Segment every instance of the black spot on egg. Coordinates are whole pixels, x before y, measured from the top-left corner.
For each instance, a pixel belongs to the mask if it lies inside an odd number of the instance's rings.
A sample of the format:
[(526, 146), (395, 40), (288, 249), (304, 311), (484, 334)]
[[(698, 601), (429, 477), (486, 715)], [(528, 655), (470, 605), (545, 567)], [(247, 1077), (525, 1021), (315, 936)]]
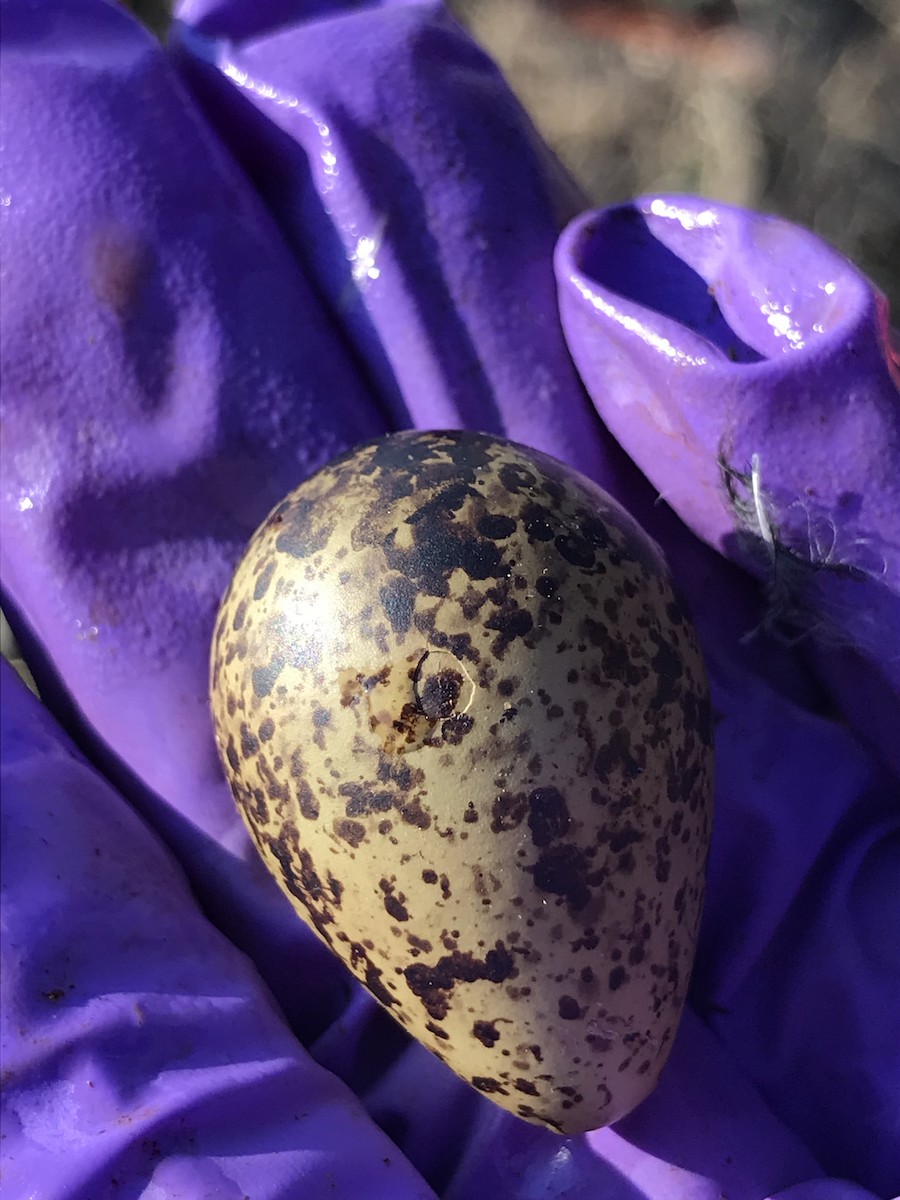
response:
[(569, 995), (562, 995), (558, 1002), (558, 1012), (561, 1019), (569, 1021), (578, 1020), (584, 1015), (585, 1009), (580, 1005), (576, 999)]
[(478, 1090), (486, 1094), (495, 1094), (508, 1095), (508, 1090), (496, 1078), (484, 1076), (473, 1076), (471, 1080), (472, 1085)]
[(567, 832), (571, 819), (565, 798), (556, 787), (541, 787), (532, 790), (528, 796), (528, 823), (534, 845), (543, 847), (560, 838)]
[(406, 633), (410, 627), (415, 606), (416, 588), (409, 579), (399, 575), (391, 578), (381, 586), (379, 594), (381, 604), (392, 628), (395, 633)]
[(248, 605), (248, 601), (244, 598), (238, 605), (235, 610), (232, 620), (232, 629), (235, 633), (242, 628), (246, 615)]
[(616, 991), (626, 982), (627, 974), (623, 966), (618, 965), (609, 972), (609, 987), (611, 991)]
[(477, 525), (477, 530), (482, 536), (495, 541), (502, 541), (509, 537), (516, 530), (516, 519), (504, 514), (489, 513), (479, 519)]
[(241, 760), (234, 742), (233, 737), (229, 737), (225, 752), (226, 761), (233, 772), (237, 773), (240, 768)]
[(507, 832), (516, 829), (524, 819), (528, 810), (527, 796), (524, 792), (514, 794), (507, 792), (502, 792), (494, 798), (491, 807), (491, 829), (493, 833)]
[(463, 678), (460, 672), (452, 669), (446, 669), (429, 675), (419, 684), (417, 680), (414, 688), (416, 699), (422, 712), (429, 717), (449, 717), (454, 711), (459, 700), (463, 684)]
[(259, 753), (260, 746), (260, 742), (258, 737), (253, 734), (246, 723), (242, 723), (240, 731), (241, 739), (241, 754), (244, 759), (252, 758)]
[(433, 1019), (440, 1020), (446, 1016), (451, 1003), (453, 992), (458, 982), (470, 983), (485, 979), (494, 984), (502, 983), (518, 974), (513, 958), (501, 940), (481, 960), (470, 952), (456, 951), (441, 958), (434, 965), (414, 964), (404, 971), (405, 978), (411, 992), (420, 999), (423, 1005)]
[(317, 512), (314, 500), (298, 497), (281, 514), (282, 519), (274, 541), (275, 549), (294, 558), (305, 559), (322, 550), (327, 544), (334, 527), (329, 522), (320, 520), (321, 513)]
[(567, 842), (543, 850), (534, 865), (529, 868), (533, 875), (535, 887), (541, 892), (563, 897), (575, 912), (585, 908), (591, 898), (591, 882), (602, 882), (602, 873), (596, 872), (592, 875), (588, 854), (580, 847)]
[(494, 1022), (482, 1020), (479, 1020), (474, 1023), (472, 1030), (473, 1036), (484, 1046), (489, 1049), (496, 1045), (500, 1037), (499, 1033)]
[(559, 554), (568, 562), (575, 566), (589, 569), (594, 566), (595, 558), (591, 545), (583, 538), (576, 535), (565, 534), (555, 537), (554, 545)]
[(347, 819), (339, 819), (334, 822), (334, 830), (338, 837), (356, 849), (366, 837), (366, 827), (361, 822)]
[(520, 463), (511, 461), (501, 464), (499, 471), (499, 482), (508, 491), (514, 494), (533, 488), (537, 481), (535, 475), (527, 468)]
[(271, 560), (263, 569), (257, 578), (253, 592), (253, 598), (256, 602), (263, 597), (267, 591), (274, 575), (277, 565), (275, 560)]
[(252, 685), (253, 691), (257, 698), (262, 699), (270, 694), (278, 677), (286, 664), (283, 656), (277, 656), (264, 665), (252, 668)]

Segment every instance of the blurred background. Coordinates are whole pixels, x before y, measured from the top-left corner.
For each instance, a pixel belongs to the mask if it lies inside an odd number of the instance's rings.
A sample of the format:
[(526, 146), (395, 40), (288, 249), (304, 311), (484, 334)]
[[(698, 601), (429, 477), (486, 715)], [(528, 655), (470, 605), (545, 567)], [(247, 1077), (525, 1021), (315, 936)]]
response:
[(776, 213), (811, 228), (846, 253), (891, 297), (895, 325), (900, 304), (900, 0), (480, 0), (450, 0), (457, 16), (497, 61), (545, 137), (597, 205), (653, 190), (687, 191)]
[[(900, 308), (900, 0), (449, 0), (450, 9), (497, 61), (543, 135), (598, 206), (650, 191), (686, 191), (779, 214), (811, 228), (847, 254), (889, 295), (896, 325)], [(129, 5), (156, 33), (164, 33), (170, 0), (130, 0)]]

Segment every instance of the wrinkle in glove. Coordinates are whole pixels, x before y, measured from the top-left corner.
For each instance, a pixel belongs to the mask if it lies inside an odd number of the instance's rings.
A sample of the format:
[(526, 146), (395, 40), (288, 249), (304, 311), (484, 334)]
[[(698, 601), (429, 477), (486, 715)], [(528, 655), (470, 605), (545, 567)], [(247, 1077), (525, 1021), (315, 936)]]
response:
[(58, 677), (98, 753), (181, 855), (206, 908), (258, 962), (288, 1007), (306, 954), (316, 963), (297, 1022), (320, 1029), (347, 998), (343, 972), (298, 921), (260, 864), (221, 776), (206, 701), (208, 649), (218, 602), (251, 531), (283, 494), (334, 454), (387, 428), (378, 405), (353, 369), (344, 344), (264, 208), (190, 102), (162, 50), (123, 11), (93, 0), (38, 6), (11, 0), (4, 5), (2, 78), (5, 176), (3, 326), (2, 567), (4, 595), (22, 642), (40, 650), (33, 665), (43, 692), (56, 694)]
[[(209, 119), (228, 139), (334, 312), (348, 331), (369, 377), (389, 401), (397, 423), (433, 428), (467, 427), (505, 435), (556, 455), (597, 479), (628, 468), (594, 414), (571, 362), (556, 310), (552, 252), (559, 229), (583, 201), (539, 139), (496, 67), (437, 3), (361, 7), (236, 42), (213, 38), (231, 27), (225, 15), (221, 27), (207, 14), (203, 39), (185, 25), (176, 36), (177, 60)], [(192, 5), (179, 9), (183, 21), (190, 21)]]
[[(758, 1034), (778, 1019), (789, 992), (803, 1014), (802, 940), (814, 929), (807, 916), (824, 895), (833, 913), (848, 896), (852, 915), (835, 953), (816, 936), (817, 988), (824, 994), (841, 971), (848, 1017), (869, 1016), (877, 1039), (886, 1037), (882, 1000), (894, 986), (876, 916), (889, 900), (885, 855), (864, 850), (884, 825), (883, 792), (869, 757), (822, 712), (822, 691), (800, 656), (770, 640), (742, 644), (755, 603), (746, 575), (695, 540), (632, 468), (590, 411), (561, 337), (549, 256), (567, 210), (508, 100), (498, 110), (520, 136), (510, 160), (485, 151), (498, 136), (489, 130), (461, 177), (450, 171), (441, 132), (458, 108), (472, 124), (503, 83), (433, 5), (371, 10), (280, 31), (221, 58), (241, 71), (291, 68), (297, 37), (318, 38), (321, 63), (299, 58), (314, 85), (307, 107), (331, 103), (347, 146), (328, 149), (348, 175), (347, 214), (382, 211), (389, 181), (367, 172), (365, 154), (340, 158), (364, 118), (341, 89), (348, 32), (379, 27), (368, 47), (391, 51), (373, 66), (351, 37), (364, 102), (393, 108), (374, 71), (396, 84), (397, 223), (431, 235), (424, 267), (406, 258), (417, 243), (407, 233), (401, 261), (368, 252), (333, 226), (331, 242), (307, 246), (321, 232), (326, 161), (304, 176), (313, 154), (239, 83), (204, 61), (197, 67), (214, 102), (203, 107), (247, 169), (246, 130), (267, 132), (266, 160), (284, 187), (265, 192), (268, 213), (161, 56), (122, 14), (99, 3), (30, 7), (8, 0), (18, 16), (6, 54), (18, 73), (4, 111), (22, 103), (11, 205), (0, 214), (22, 245), (13, 278), (19, 300), (4, 307), (4, 348), (30, 386), (6, 393), (15, 419), (3, 448), (16, 473), (4, 496), (3, 581), (43, 658), (66, 682), (92, 741), (178, 853), (216, 923), (253, 955), (304, 1041), (345, 1080), (436, 1187), (457, 1198), (478, 1193), (483, 1180), (512, 1200), (618, 1191), (660, 1200), (721, 1193), (748, 1197), (803, 1184), (808, 1194), (857, 1196), (857, 1188), (826, 1180), (796, 1133), (818, 1139), (842, 1172), (857, 1180), (881, 1178), (890, 1165), (891, 1129), (881, 1124), (863, 1160), (847, 1138), (831, 1146), (821, 1134), (844, 1123), (846, 1097), (827, 1094), (827, 1112), (812, 1116), (791, 1066), (815, 1056), (828, 1034), (790, 1021), (765, 1084), (768, 1103), (795, 1126), (787, 1129), (742, 1079), (741, 1060), (759, 1069)], [(273, 499), (341, 447), (397, 422), (478, 424), (484, 412), (522, 440), (569, 459), (615, 492), (660, 541), (689, 600), (712, 673), (720, 724), (718, 818), (694, 1004), (712, 1021), (719, 1001), (756, 994), (719, 1053), (695, 1054), (697, 1019), (689, 1012), (663, 1087), (626, 1127), (568, 1142), (503, 1117), (397, 1029), (291, 914), (257, 864), (220, 777), (208, 732), (205, 655), (215, 601), (243, 539)], [(130, 336), (94, 298), (81, 249), (111, 206), (120, 220), (148, 221), (169, 265)], [(859, 1074), (860, 1096), (891, 1101), (890, 1081), (848, 1045), (833, 1051), (832, 1066)], [(447, 356), (441, 340), (445, 324), (454, 347), (461, 328), (476, 348), (473, 378), (488, 378), (489, 391), (456, 392), (454, 374), (472, 358)], [(77, 202), (52, 185), (31, 146), (73, 155)], [(431, 110), (433, 147), (416, 134), (406, 89)], [(703, 1097), (712, 1089), (737, 1116), (712, 1128)], [(147, 380), (183, 381), (176, 387), (144, 411)], [(61, 291), (84, 323), (46, 318)], [(756, 761), (776, 727), (784, 737), (773, 764)], [(101, 617), (85, 606), (93, 587), (117, 607)], [(272, 78), (276, 96), (303, 98), (292, 77)], [(343, 282), (363, 265), (368, 283), (346, 299)], [(141, 335), (154, 319), (184, 338)], [(245, 280), (253, 267), (268, 279), (263, 298)], [(445, 308), (429, 309), (435, 277), (442, 283)], [(43, 341), (32, 334), (43, 316), (55, 335)], [(176, 348), (160, 367), (157, 343)], [(855, 812), (847, 860), (841, 841)], [(391, 283), (380, 309), (374, 287)]]
[[(758, 625), (812, 649), (815, 664), (861, 731), (898, 768), (893, 733), (900, 716), (900, 382), (886, 299), (849, 262), (811, 233), (781, 220), (690, 197), (656, 196), (582, 216), (567, 228), (555, 253), (562, 317), (572, 355), (604, 421), (665, 499), (696, 533), (762, 579), (765, 589)], [(867, 712), (840, 677), (864, 673), (877, 698)]]
[(4, 1190), (11, 1196), (40, 1195), (48, 1200), (102, 1200), (212, 1195), (234, 1200), (290, 1200), (297, 1196), (426, 1200), (434, 1195), (384, 1135), (373, 1126), (352, 1092), (312, 1061), (291, 1036), (251, 964), (199, 913), (180, 868), (150, 829), (73, 748), (5, 662), (2, 671), (2, 890), (4, 921), (0, 1034), (3, 1063)]

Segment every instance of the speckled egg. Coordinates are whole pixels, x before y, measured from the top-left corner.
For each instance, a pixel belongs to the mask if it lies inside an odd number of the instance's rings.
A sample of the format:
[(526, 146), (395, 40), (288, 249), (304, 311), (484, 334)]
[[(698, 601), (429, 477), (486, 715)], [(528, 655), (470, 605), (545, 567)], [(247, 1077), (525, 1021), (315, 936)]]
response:
[(259, 851), (300, 914), (403, 1026), (477, 1089), (520, 1117), (568, 1134), (614, 1122), (650, 1093), (669, 1052), (689, 981), (700, 913), (711, 818), (711, 722), (707, 681), (693, 630), (674, 592), (658, 548), (614, 500), (589, 481), (548, 456), (494, 437), (466, 432), (406, 432), (357, 447), (308, 479), (271, 513), (254, 537), (221, 606), (213, 647), (212, 696), (218, 745), (232, 789)]

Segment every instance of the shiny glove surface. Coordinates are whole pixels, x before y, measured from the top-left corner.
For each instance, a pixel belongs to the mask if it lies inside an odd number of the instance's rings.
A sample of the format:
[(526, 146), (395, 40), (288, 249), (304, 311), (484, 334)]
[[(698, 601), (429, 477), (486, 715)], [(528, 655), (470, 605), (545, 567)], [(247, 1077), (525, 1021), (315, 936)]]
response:
[[(3, 671), (5, 1177), (24, 1194), (60, 1197), (294, 1196), (703, 1200), (858, 1200), (900, 1192), (900, 872), (898, 655), (900, 409), (885, 306), (869, 283), (813, 236), (776, 221), (690, 198), (654, 197), (589, 215), (488, 61), (436, 4), (185, 3), (167, 51), (104, 0), (3, 0), (2, 595), (52, 716)], [(257, 859), (220, 773), (207, 712), (207, 656), (217, 602), (247, 538), (275, 501), (333, 455), (367, 436), (410, 425), (472, 427), (505, 434), (567, 460), (612, 492), (663, 546), (708, 658), (717, 721), (717, 809), (705, 916), (689, 1008), (658, 1090), (616, 1127), (564, 1140), (500, 1112), (404, 1034), (295, 916)]]

